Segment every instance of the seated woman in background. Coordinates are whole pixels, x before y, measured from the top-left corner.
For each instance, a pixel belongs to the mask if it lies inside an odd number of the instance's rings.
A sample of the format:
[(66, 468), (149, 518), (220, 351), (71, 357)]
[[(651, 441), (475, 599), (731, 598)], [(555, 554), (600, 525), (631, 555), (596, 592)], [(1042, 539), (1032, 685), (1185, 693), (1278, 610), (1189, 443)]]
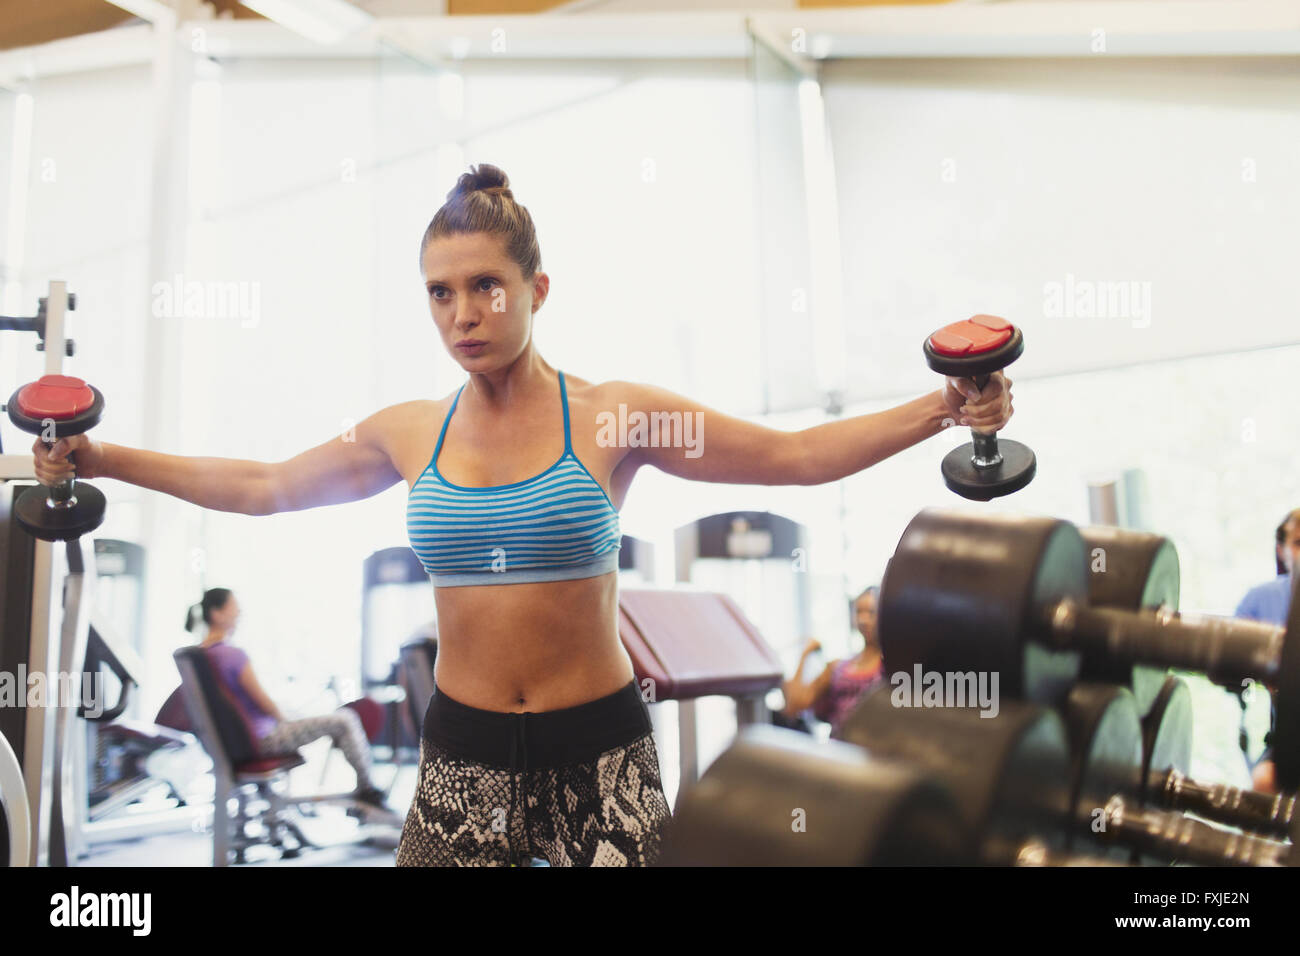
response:
[(816, 679), (809, 683), (802, 680), (802, 671), (807, 658), (821, 647), (818, 641), (812, 639), (803, 651), (793, 677), (781, 685), (787, 703), (781, 713), (788, 720), (795, 719), (800, 712), (811, 707), (817, 719), (830, 723), (832, 738), (839, 739), (841, 725), (863, 695), (884, 681), (886, 676), (883, 659), (876, 632), (878, 587), (870, 586), (855, 599), (854, 606), (856, 627), (864, 642), (863, 648), (857, 655), (828, 663)]
[(205, 648), (218, 676), (233, 694), (257, 739), (259, 752), (263, 757), (291, 753), (299, 747), (328, 735), (355, 771), (357, 783), (354, 798), (388, 814), (394, 813), (384, 802), (384, 795), (371, 781), (369, 747), (360, 718), (352, 708), (342, 707), (329, 714), (288, 721), (257, 680), (247, 653), (226, 641), (236, 628), (240, 610), (232, 591), (224, 587), (206, 590), (201, 601), (189, 608), (185, 628), (192, 633), (200, 617), (209, 629), (199, 646)]

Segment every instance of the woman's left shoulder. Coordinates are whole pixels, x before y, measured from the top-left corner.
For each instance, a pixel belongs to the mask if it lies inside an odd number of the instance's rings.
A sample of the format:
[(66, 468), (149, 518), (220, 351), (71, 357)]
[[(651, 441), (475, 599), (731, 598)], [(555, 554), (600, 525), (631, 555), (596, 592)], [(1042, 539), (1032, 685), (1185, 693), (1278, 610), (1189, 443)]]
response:
[(648, 386), (626, 381), (612, 380), (593, 382), (565, 372), (566, 387), (570, 400), (589, 405), (596, 408), (616, 411), (621, 403), (630, 407), (636, 407), (645, 396)]
[(629, 409), (663, 405), (663, 390), (643, 382), (625, 381), (615, 377), (605, 381), (592, 381), (564, 372), (564, 384), (571, 400), (616, 412), (621, 404)]

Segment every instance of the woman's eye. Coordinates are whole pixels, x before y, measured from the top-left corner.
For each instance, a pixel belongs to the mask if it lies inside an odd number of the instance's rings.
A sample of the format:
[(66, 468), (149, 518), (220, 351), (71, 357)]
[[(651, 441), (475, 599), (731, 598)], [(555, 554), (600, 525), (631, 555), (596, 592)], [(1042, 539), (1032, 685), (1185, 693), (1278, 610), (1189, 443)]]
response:
[[(479, 281), (481, 282), (479, 284), (481, 288), (485, 284), (490, 287), (495, 284), (495, 280), (490, 278), (486, 278)], [(485, 288), (484, 291), (488, 291)]]

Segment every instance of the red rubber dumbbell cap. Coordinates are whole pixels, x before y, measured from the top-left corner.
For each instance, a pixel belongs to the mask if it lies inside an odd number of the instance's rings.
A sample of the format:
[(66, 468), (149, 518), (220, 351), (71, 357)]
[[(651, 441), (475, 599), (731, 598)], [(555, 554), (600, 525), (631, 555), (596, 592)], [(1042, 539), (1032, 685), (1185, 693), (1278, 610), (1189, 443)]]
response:
[(988, 315), (976, 315), (969, 319), (954, 323), (939, 330), (930, 336), (929, 343), (934, 352), (947, 356), (960, 356), (975, 355), (996, 349), (1004, 345), (1011, 339), (1014, 329), (1011, 323), (999, 317)]
[(39, 420), (48, 419), (58, 420), (72, 418), (90, 408), (95, 402), (94, 393), (84, 380), (71, 376), (48, 374), (19, 390), (17, 397), (18, 410), (26, 417)]

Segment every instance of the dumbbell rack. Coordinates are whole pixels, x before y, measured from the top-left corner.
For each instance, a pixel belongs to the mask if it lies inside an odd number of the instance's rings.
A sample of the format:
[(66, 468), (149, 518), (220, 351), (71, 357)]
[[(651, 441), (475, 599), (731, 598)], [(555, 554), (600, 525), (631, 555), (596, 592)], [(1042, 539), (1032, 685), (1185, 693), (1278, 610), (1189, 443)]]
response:
[[(776, 727), (743, 733), (678, 804), (663, 855), (667, 865), (1084, 865), (1189, 863), (1216, 866), (1300, 866), (1295, 793), (1274, 795), (1191, 781), (1191, 701), (1184, 682), (1165, 671), (1184, 666), (1230, 688), (1239, 672), (1276, 679), (1283, 705), (1297, 694), (1294, 641), (1300, 641), (1300, 587), (1293, 586), (1293, 605), (1286, 629), (1178, 614), (1178, 560), (1167, 538), (1115, 529), (1080, 529), (1056, 519), (971, 514), (927, 509), (911, 521), (889, 565), (881, 590), (880, 637), (890, 673), (1002, 677), (991, 701), (959, 690), (922, 701), (881, 688), (863, 698), (842, 726), (842, 741), (818, 746)], [(1051, 627), (1061, 606), (1096, 626), (1058, 648)], [(1300, 737), (1277, 740), (1280, 783), (1293, 779)], [(1112, 566), (1086, 570), (1098, 546)]]

